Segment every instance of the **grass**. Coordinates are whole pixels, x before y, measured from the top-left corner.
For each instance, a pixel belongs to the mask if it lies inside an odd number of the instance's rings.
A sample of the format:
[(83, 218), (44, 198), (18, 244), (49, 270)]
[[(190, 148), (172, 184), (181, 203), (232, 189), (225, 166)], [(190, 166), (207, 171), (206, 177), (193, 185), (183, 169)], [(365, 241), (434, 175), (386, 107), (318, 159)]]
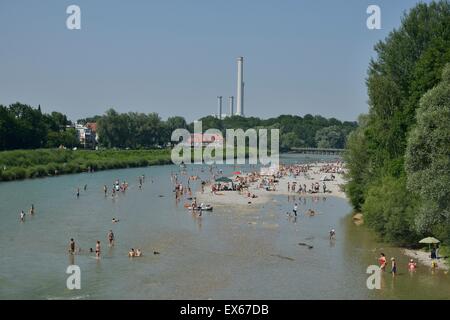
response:
[[(112, 169), (168, 164), (172, 163), (170, 149), (132, 150), (118, 150), (114, 149), (94, 150), (47, 149), (46, 149), (37, 149), (33, 150), (24, 150), (0, 151), (0, 181), (9, 181), (77, 173), (86, 172), (90, 170), (96, 171)], [(230, 153), (234, 153), (233, 157), (237, 159), (237, 147), (233, 150), (225, 149), (223, 156), (225, 161), (226, 157), (226, 152)], [(240, 151), (244, 153), (247, 159), (249, 155), (250, 150), (248, 147)], [(194, 151), (192, 148), (191, 152), (192, 160), (194, 159)]]
[(90, 169), (96, 171), (121, 168), (136, 167), (165, 164), (171, 163), (170, 154), (170, 150), (166, 149), (142, 150), (70, 150), (48, 149), (38, 149), (36, 150), (24, 150), (4, 151), (0, 152), (0, 181), (8, 181), (57, 175), (77, 173), (89, 171)]

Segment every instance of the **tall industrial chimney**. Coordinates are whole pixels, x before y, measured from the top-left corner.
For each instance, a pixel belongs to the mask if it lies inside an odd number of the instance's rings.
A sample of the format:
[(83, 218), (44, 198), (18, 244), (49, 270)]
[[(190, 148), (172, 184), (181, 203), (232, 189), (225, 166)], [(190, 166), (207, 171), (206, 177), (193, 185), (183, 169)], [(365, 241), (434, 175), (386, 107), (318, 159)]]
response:
[(233, 116), (234, 110), (234, 96), (230, 96), (228, 99), (229, 105), (229, 115), (232, 116)]
[(237, 107), (236, 114), (242, 116), (244, 116), (244, 92), (243, 71), (243, 57), (238, 57), (237, 60), (238, 71), (237, 80), (237, 99), (236, 103)]
[(217, 96), (218, 110), (217, 118), (220, 119), (221, 119), (222, 115), (222, 96)]

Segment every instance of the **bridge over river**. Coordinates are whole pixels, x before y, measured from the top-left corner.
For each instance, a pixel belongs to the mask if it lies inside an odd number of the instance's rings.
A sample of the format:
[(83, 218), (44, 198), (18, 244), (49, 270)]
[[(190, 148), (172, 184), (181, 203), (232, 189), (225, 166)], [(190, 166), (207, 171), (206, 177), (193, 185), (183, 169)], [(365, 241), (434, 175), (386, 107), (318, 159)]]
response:
[(305, 154), (324, 155), (343, 155), (346, 149), (325, 148), (291, 148), (291, 152), (294, 153)]

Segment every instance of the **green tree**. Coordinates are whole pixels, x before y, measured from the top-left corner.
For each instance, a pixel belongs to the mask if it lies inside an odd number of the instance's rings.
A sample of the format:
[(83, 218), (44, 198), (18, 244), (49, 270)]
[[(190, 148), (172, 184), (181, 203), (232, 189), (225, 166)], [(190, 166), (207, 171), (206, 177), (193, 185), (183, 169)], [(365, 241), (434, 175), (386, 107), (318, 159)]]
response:
[(281, 135), (280, 140), (281, 142), (280, 147), (282, 151), (287, 151), (291, 149), (292, 148), (298, 147), (302, 147), (305, 143), (293, 132), (289, 132)]
[[(366, 162), (358, 161), (349, 165), (349, 180), (360, 185), (352, 187), (358, 192), (350, 192), (351, 200), (355, 208), (360, 208), (363, 204), (371, 186), (386, 180), (382, 177), (389, 176), (399, 179), (405, 175), (404, 157), (406, 149), (407, 137), (416, 120), (416, 110), (419, 105), (419, 98), (440, 81), (440, 73), (443, 67), (443, 62), (448, 60), (450, 44), (450, 2), (442, 0), (428, 4), (420, 3), (413, 8), (403, 17), (401, 25), (397, 30), (392, 31), (384, 41), (380, 41), (375, 47), (377, 57), (371, 61), (368, 73), (367, 83), (369, 98), (369, 113), (364, 125), (359, 132), (359, 140), (364, 142), (363, 148), (355, 143), (351, 143), (354, 156), (357, 152), (364, 152), (367, 156)], [(364, 179), (360, 179), (361, 172), (368, 176)], [(378, 201), (384, 201), (383, 196), (379, 195)]]
[(384, 240), (394, 242), (400, 244), (406, 244), (416, 242), (419, 236), (414, 227), (414, 221), (418, 199), (406, 190), (406, 177), (396, 178), (386, 176), (377, 184), (371, 185), (368, 191), (366, 200), (362, 207), (364, 214), (364, 219), (366, 223), (380, 234)]
[(315, 139), (318, 148), (344, 148), (345, 144), (345, 140), (346, 138), (340, 127), (336, 125), (332, 125), (334, 126), (325, 127), (321, 129), (316, 132)]
[(405, 163), (408, 180), (408, 189), (412, 192), (419, 195), (422, 200), (419, 216), (416, 221), (418, 231), (432, 233), (450, 242), (450, 113), (450, 64), (447, 64), (443, 72), (441, 83), (424, 95), (417, 110), (417, 124), (411, 132), (408, 141), (406, 152)]
[(79, 145), (79, 142), (77, 138), (76, 130), (72, 128), (69, 129), (60, 131), (50, 131), (48, 132), (47, 143), (46, 147), (53, 148), (57, 147), (62, 146), (69, 148), (71, 148), (75, 147)]
[(371, 167), (369, 155), (367, 151), (368, 149), (366, 135), (364, 134), (364, 130), (368, 116), (362, 114), (359, 118), (359, 122), (360, 126), (354, 131), (350, 133), (347, 142), (347, 148), (344, 154), (344, 158), (347, 167), (348, 173), (346, 177), (347, 181), (345, 189), (346, 193), (350, 200), (353, 206), (357, 211), (361, 210), (362, 203), (364, 202), (364, 196), (367, 186), (370, 182), (371, 174), (370, 167)]

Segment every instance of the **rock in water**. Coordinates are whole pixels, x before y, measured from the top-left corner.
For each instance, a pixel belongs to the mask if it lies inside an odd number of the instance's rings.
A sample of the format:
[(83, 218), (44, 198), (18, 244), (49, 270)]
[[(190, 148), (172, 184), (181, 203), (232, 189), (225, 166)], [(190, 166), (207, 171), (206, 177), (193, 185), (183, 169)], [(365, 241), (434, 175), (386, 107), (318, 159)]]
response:
[(364, 223), (363, 216), (364, 215), (360, 213), (356, 213), (352, 218), (354, 223), (357, 225), (360, 225)]

